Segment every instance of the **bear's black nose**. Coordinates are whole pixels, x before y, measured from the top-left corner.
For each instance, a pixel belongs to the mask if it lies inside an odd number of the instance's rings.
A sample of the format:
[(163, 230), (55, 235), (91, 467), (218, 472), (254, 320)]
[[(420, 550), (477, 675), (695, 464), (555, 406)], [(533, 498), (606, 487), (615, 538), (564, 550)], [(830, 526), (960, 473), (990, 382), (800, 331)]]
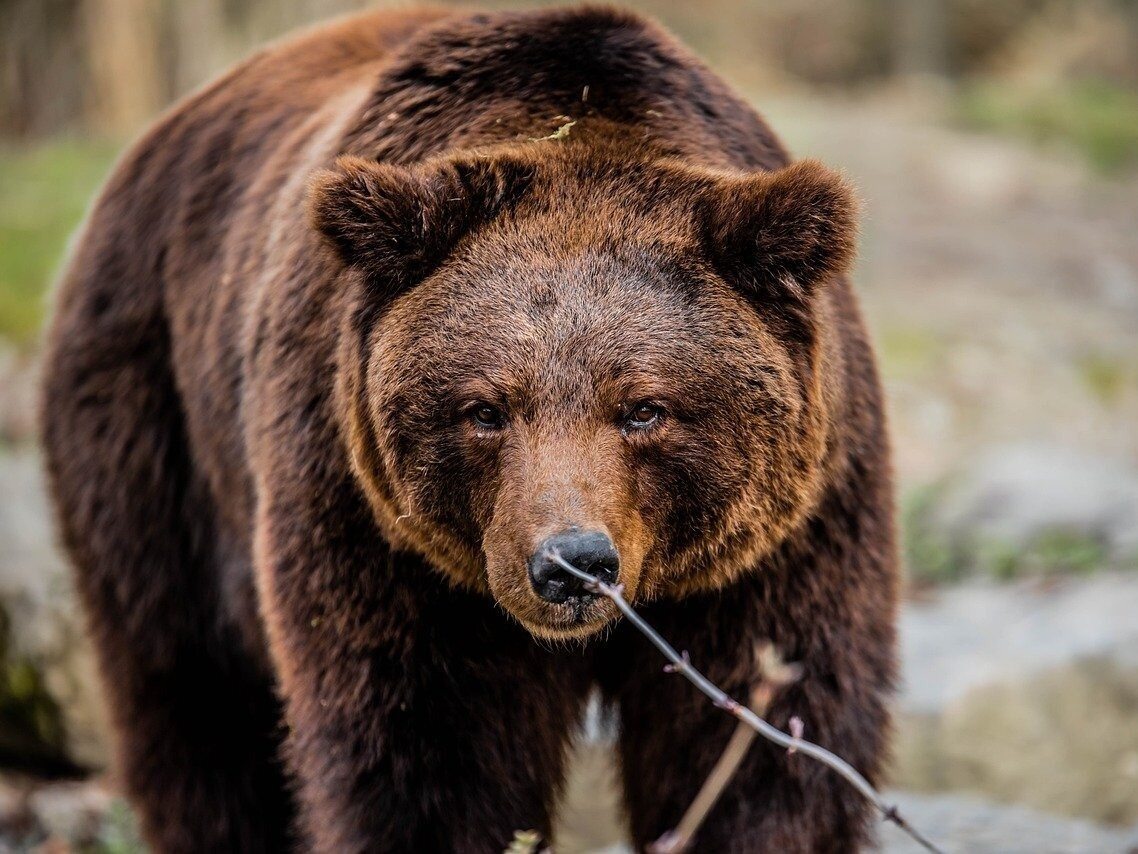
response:
[(558, 554), (561, 559), (609, 584), (616, 583), (619, 569), (619, 556), (611, 539), (602, 532), (571, 529), (551, 536), (541, 543), (529, 562), (529, 575), (535, 591), (544, 600), (557, 604), (573, 599), (582, 602), (594, 598), (595, 594), (587, 590), (584, 581), (571, 574), (550, 558), (549, 554)]

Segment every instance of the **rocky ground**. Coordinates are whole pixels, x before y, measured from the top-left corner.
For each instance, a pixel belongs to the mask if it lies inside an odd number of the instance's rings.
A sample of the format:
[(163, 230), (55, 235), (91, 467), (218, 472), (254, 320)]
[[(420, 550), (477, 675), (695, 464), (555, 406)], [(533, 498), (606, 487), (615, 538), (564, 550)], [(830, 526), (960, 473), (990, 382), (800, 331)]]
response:
[[(1021, 807), (996, 806), (976, 797), (953, 795), (932, 797), (906, 793), (889, 793), (907, 819), (938, 843), (947, 854), (974, 854), (978, 852), (997, 852), (1001, 854), (1046, 854), (1050, 852), (1085, 852), (1097, 854), (1132, 852), (1138, 844), (1138, 832), (1104, 828), (1085, 821), (1062, 819)], [(890, 824), (880, 830), (878, 849), (885, 854), (921, 854), (924, 849)], [(602, 854), (631, 854), (631, 849), (622, 842), (593, 850)]]
[[(902, 619), (903, 674), (898, 707), (899, 730), (891, 782), (902, 790), (891, 793), (908, 819), (950, 851), (1030, 852), (1124, 852), (1138, 846), (1138, 625), (1138, 574), (1102, 573), (1085, 578), (998, 584), (978, 580), (927, 593), (906, 603)], [(619, 842), (619, 824), (610, 806), (615, 800), (609, 746), (603, 742), (583, 749), (567, 807), (564, 851), (587, 852)], [(899, 831), (884, 825), (879, 838), (886, 852), (916, 851)]]
[[(893, 785), (908, 816), (951, 851), (1123, 852), (1138, 847), (1138, 609), (1138, 321), (1138, 178), (1103, 179), (1063, 152), (1035, 152), (1017, 143), (953, 132), (907, 101), (818, 102), (783, 98), (766, 109), (797, 153), (815, 155), (846, 168), (866, 199), (863, 253), (857, 279), (879, 347), (890, 397), (912, 582), (902, 618), (904, 669)], [(66, 772), (70, 763), (99, 768), (106, 757), (90, 663), (62, 564), (53, 548), (32, 435), (33, 352), (0, 346), (0, 764)], [(125, 852), (137, 849), (128, 812), (103, 778), (65, 784), (11, 774), (0, 778), (0, 850)], [(604, 743), (583, 749), (563, 819), (561, 851), (597, 851), (621, 843)], [(884, 851), (911, 851), (899, 834), (885, 827), (881, 838)]]

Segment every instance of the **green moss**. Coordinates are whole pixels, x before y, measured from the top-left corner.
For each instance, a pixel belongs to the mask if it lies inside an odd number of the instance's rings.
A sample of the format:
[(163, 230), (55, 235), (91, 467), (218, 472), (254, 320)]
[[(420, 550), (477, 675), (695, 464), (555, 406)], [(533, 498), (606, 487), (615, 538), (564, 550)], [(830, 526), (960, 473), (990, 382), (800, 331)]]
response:
[(937, 523), (935, 510), (946, 487), (941, 483), (914, 490), (902, 502), (902, 526), (904, 555), (910, 578), (919, 585), (932, 585), (956, 582), (971, 577), (990, 577), (1004, 582), (1024, 577), (1088, 573), (1104, 567), (1119, 569), (1138, 569), (1138, 557), (1122, 560), (1111, 557), (1104, 542), (1092, 535), (1082, 531), (1054, 528), (1042, 531), (1027, 544), (1016, 544), (993, 538), (943, 530)]
[(1081, 379), (1088, 388), (1103, 404), (1112, 405), (1118, 401), (1127, 386), (1138, 381), (1138, 372), (1128, 365), (1106, 354), (1094, 353), (1083, 356), (1078, 360), (1077, 365)]
[(144, 854), (147, 849), (142, 841), (135, 816), (126, 802), (122, 800), (115, 800), (104, 817), (102, 828), (98, 840), (91, 850), (91, 854)]
[(918, 374), (936, 366), (945, 353), (945, 342), (932, 331), (907, 327), (884, 328), (877, 337), (878, 351), (886, 376), (897, 377)]
[(66, 755), (66, 733), (60, 709), (45, 686), (42, 674), (35, 662), (21, 655), (12, 646), (8, 612), (0, 605), (0, 765), (50, 773), (68, 772), (75, 768)]
[(22, 344), (33, 339), (43, 319), (48, 285), (63, 256), (69, 236), (81, 220), (90, 198), (110, 166), (114, 149), (108, 144), (71, 141), (55, 141), (33, 148), (0, 147), (0, 335)]
[(1109, 562), (1105, 544), (1096, 538), (1082, 533), (1058, 530), (1052, 530), (1044, 533), (1033, 542), (1028, 554), (1043, 570), (1076, 573), (1088, 573)]
[(513, 838), (506, 850), (504, 854), (536, 854), (538, 846), (541, 841), (541, 836), (535, 831), (528, 830), (524, 831), (515, 831)]
[(1138, 94), (1107, 82), (1094, 79), (1068, 82), (1037, 91), (1025, 91), (1015, 87), (989, 82), (963, 86), (955, 106), (955, 118), (964, 125), (980, 130), (1012, 133), (1044, 144), (1066, 144), (1078, 150), (1098, 171), (1109, 174), (1138, 166)]
[(910, 578), (918, 584), (940, 584), (958, 581), (968, 574), (968, 567), (959, 554), (954, 553), (950, 540), (937, 529), (933, 517), (933, 512), (943, 491), (943, 485), (934, 484), (910, 492), (902, 501), (901, 520), (904, 558)]

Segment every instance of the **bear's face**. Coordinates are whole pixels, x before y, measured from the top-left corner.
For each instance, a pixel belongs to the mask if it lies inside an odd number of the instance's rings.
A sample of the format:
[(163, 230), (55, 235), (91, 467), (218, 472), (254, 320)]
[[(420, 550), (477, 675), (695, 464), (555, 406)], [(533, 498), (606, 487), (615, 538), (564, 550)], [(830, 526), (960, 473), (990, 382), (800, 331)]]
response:
[(553, 157), (525, 159), (515, 153), (401, 169), (349, 159), (316, 179), (315, 222), (340, 251), (359, 290), (341, 342), (340, 400), (355, 471), (394, 546), (418, 551), (457, 582), (484, 589), (537, 636), (585, 637), (617, 614), (611, 603), (573, 587), (571, 578), (547, 580), (542, 564), (552, 548), (587, 570), (620, 582), (629, 600), (679, 595), (723, 585), (776, 546), (809, 510), (819, 491), (830, 399), (822, 369), (826, 361), (825, 280), (843, 270), (852, 253), (852, 201), (834, 175), (809, 162), (766, 175), (725, 175), (664, 162), (629, 164), (564, 147)]

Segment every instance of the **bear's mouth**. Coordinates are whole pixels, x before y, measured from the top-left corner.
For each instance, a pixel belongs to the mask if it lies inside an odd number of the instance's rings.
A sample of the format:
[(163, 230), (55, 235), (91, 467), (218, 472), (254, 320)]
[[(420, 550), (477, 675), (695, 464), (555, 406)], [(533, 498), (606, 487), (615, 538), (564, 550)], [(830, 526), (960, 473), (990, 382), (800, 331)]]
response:
[(562, 604), (571, 614), (569, 622), (574, 625), (583, 625), (597, 618), (597, 606), (598, 602), (595, 596), (571, 596)]
[(598, 632), (620, 614), (609, 600), (603, 597), (582, 596), (569, 598), (561, 603), (544, 605), (538, 613), (532, 613), (520, 619), (529, 632), (537, 637), (549, 639), (583, 639)]

